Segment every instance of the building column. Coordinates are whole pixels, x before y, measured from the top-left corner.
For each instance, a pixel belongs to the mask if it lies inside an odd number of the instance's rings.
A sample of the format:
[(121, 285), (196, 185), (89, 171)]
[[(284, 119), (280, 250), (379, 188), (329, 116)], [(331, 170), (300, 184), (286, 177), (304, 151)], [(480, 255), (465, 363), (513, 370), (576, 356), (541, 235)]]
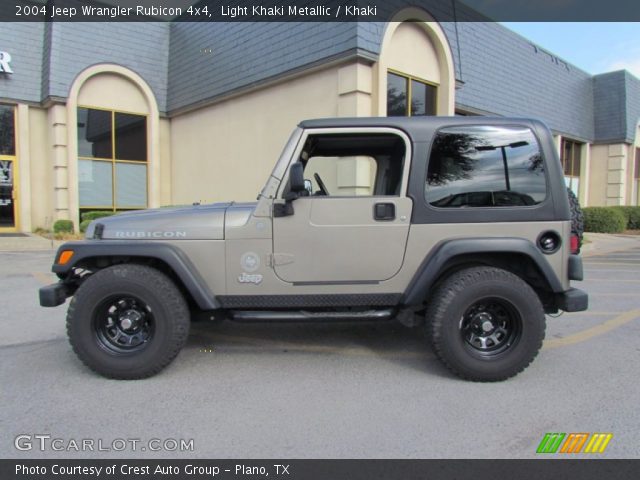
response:
[(52, 155), (54, 174), (53, 173), (54, 197), (54, 210), (53, 221), (61, 219), (70, 219), (69, 194), (69, 180), (67, 146), (67, 122), (66, 107), (63, 105), (53, 105), (48, 112), (49, 125), (51, 129), (52, 149)]
[(373, 75), (371, 66), (358, 63), (354, 63), (343, 67), (338, 70), (338, 117), (372, 116), (372, 79)]
[(19, 184), (15, 186), (18, 188), (19, 211), (16, 212), (19, 222), (18, 226), (21, 232), (29, 232), (32, 230), (31, 189), (30, 190), (31, 179), (30, 175), (31, 169), (30, 137), (29, 120), (29, 106), (20, 103), (17, 107), (17, 150), (18, 176)]
[[(357, 63), (342, 67), (338, 71), (338, 117), (359, 117), (372, 115), (373, 69), (368, 65)], [(337, 170), (336, 174), (339, 192), (343, 195), (371, 195), (371, 167), (368, 159), (353, 157), (339, 159), (336, 166)]]
[(608, 146), (607, 181), (606, 205), (610, 206), (625, 205), (626, 183), (626, 176), (628, 148), (626, 144), (616, 144)]
[(562, 141), (563, 137), (562, 136), (558, 134), (559, 135), (554, 135), (553, 138), (557, 154), (560, 159), (562, 158)]
[(589, 185), (590, 179), (591, 157), (591, 143), (584, 143), (581, 148), (580, 169), (581, 174), (580, 183), (579, 201), (581, 206), (589, 206)]

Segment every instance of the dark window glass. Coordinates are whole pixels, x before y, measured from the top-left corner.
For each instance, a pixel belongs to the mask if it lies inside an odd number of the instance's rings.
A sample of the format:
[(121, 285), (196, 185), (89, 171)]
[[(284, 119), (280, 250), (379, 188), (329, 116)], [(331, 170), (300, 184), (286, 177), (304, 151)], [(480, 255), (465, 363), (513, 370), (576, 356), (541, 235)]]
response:
[[(80, 206), (84, 208), (106, 208), (114, 210), (146, 207), (147, 201), (147, 155), (147, 138), (146, 131), (147, 121), (146, 116), (87, 108), (78, 108), (78, 174)], [(136, 165), (129, 161), (142, 162)]]
[(407, 92), (407, 78), (391, 73), (389, 73), (387, 79), (387, 116), (404, 116), (408, 115)]
[(416, 116), (435, 115), (436, 109), (435, 101), (436, 99), (436, 87), (415, 80), (411, 80), (411, 116)]
[(572, 177), (580, 177), (580, 161), (582, 144), (574, 141), (563, 139), (562, 142), (562, 157), (561, 159), (565, 176)]
[(119, 160), (126, 160), (147, 161), (146, 117), (138, 115), (121, 113), (115, 112), (115, 145), (116, 153), (115, 158)]
[(14, 110), (13, 106), (0, 105), (0, 155), (15, 156), (15, 133)]
[(82, 157), (107, 158), (112, 158), (112, 112), (92, 109), (79, 108), (77, 121), (78, 143), (78, 154)]
[(474, 127), (454, 127), (441, 130), (435, 138), (429, 162), (425, 192), (425, 198), (432, 205), (438, 207), (503, 207), (536, 205), (546, 198), (546, 184), (543, 160), (537, 140), (529, 129), (521, 127), (476, 126)]

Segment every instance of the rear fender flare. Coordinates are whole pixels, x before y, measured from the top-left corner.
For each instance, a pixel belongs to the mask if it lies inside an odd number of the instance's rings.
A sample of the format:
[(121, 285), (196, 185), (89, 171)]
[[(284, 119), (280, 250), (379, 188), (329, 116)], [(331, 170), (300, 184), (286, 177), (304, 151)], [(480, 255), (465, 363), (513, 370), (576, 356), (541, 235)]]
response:
[(408, 305), (420, 305), (423, 301), (426, 294), (439, 277), (448, 261), (458, 256), (465, 255), (481, 254), (512, 253), (524, 255), (531, 259), (544, 277), (553, 292), (560, 292), (564, 290), (559, 279), (548, 262), (531, 241), (520, 238), (465, 238), (444, 241), (436, 245), (423, 261), (405, 291), (403, 304)]

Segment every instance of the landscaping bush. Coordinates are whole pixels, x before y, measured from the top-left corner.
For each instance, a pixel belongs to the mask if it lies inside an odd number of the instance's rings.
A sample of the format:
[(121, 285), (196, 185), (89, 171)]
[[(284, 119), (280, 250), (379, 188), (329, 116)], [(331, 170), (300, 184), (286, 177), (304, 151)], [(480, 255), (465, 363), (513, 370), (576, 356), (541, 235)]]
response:
[(88, 219), (90, 220), (85, 220), (81, 221), (80, 226), (80, 232), (84, 233), (88, 227), (89, 225), (93, 220), (92, 220)]
[(87, 220), (91, 221), (96, 219), (114, 215), (114, 211), (86, 211), (88, 212), (81, 213), (81, 221), (87, 221)]
[(640, 206), (622, 206), (618, 207), (613, 207), (622, 212), (625, 217), (627, 223), (626, 227), (627, 229), (636, 230), (640, 229)]
[(73, 233), (74, 229), (73, 221), (69, 220), (58, 220), (53, 224), (53, 229), (54, 233)]
[(627, 223), (626, 217), (620, 209), (615, 207), (588, 207), (583, 209), (585, 224), (585, 231), (596, 233), (620, 233), (625, 230)]

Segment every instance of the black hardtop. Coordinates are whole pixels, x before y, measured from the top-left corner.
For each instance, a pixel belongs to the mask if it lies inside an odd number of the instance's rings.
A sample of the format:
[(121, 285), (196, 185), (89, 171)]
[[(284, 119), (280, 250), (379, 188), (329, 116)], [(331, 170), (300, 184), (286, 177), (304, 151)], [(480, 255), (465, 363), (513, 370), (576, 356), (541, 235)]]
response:
[(469, 116), (421, 116), (419, 117), (360, 117), (311, 119), (300, 122), (299, 127), (306, 129), (325, 128), (389, 127), (400, 129), (407, 133), (415, 142), (428, 141), (436, 130), (449, 126), (468, 125), (494, 125), (498, 126), (511, 125), (518, 125), (527, 126), (535, 130), (550, 130), (541, 120), (529, 118), (511, 117)]

